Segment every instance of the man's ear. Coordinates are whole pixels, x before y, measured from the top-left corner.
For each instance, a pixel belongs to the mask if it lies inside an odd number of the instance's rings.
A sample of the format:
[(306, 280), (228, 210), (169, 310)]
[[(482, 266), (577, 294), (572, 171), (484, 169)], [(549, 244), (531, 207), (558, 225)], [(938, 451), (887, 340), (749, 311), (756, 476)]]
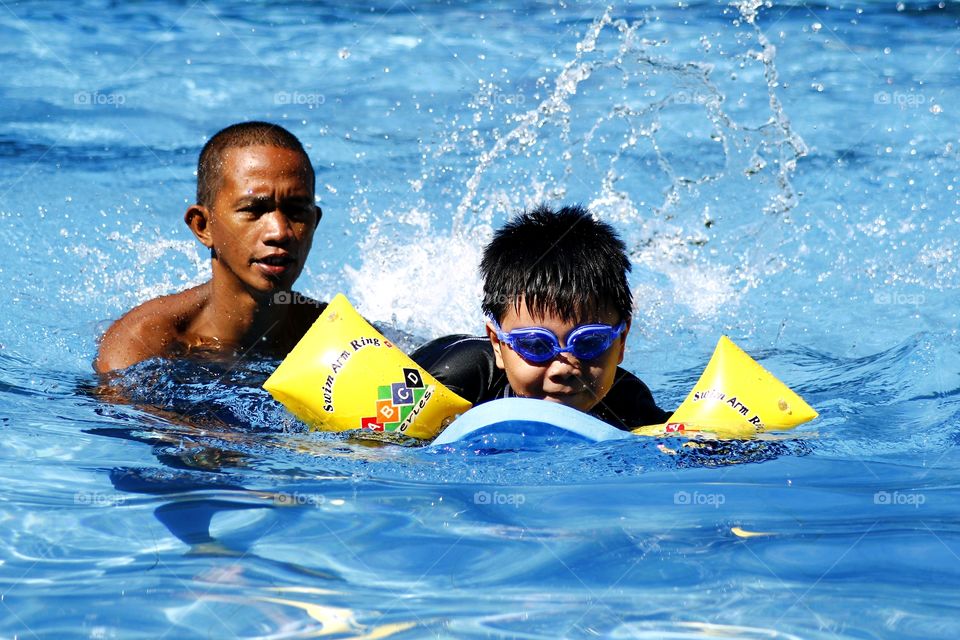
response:
[(495, 357), (495, 362), (497, 367), (502, 370), (505, 369), (501, 351), (502, 347), (502, 344), (497, 335), (497, 333), (491, 322), (487, 321), (485, 326), (487, 335), (491, 342)]
[(209, 211), (205, 206), (197, 204), (193, 204), (187, 210), (184, 216), (184, 221), (198, 240), (207, 248), (213, 248), (213, 242), (210, 231), (210, 215)]
[(322, 218), (323, 214), (321, 207), (317, 206), (315, 206), (316, 212), (316, 216), (315, 227), (317, 226)]
[(632, 318), (628, 318), (626, 321), (626, 326), (623, 333), (621, 335), (620, 347), (618, 360), (618, 364), (622, 364), (625, 354), (625, 346), (627, 341), (627, 337), (631, 328)]

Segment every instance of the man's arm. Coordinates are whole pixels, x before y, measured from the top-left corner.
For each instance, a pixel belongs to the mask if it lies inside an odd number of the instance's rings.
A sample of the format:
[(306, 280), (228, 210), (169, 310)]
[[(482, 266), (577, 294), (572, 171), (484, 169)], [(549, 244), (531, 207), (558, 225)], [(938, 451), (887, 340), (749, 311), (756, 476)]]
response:
[(200, 285), (180, 292), (152, 299), (137, 306), (111, 325), (101, 340), (97, 356), (93, 364), (94, 369), (99, 373), (122, 369), (150, 358), (169, 355), (182, 341), (182, 332), (201, 311), (209, 300), (209, 285)]
[(176, 340), (176, 330), (167, 310), (163, 310), (160, 298), (143, 304), (133, 309), (111, 325), (101, 340), (97, 356), (92, 366), (99, 373), (104, 373), (125, 368), (144, 360), (166, 354)]

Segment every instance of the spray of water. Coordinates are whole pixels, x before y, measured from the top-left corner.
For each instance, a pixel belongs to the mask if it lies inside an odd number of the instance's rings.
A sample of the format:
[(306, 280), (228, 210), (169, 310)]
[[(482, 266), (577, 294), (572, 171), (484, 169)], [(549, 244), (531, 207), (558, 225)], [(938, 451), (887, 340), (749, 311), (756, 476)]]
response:
[[(202, 283), (210, 278), (210, 261), (202, 258), (194, 240), (177, 240), (166, 238), (157, 230), (155, 238), (144, 239), (140, 225), (136, 225), (130, 232), (111, 232), (106, 236), (107, 246), (98, 246), (83, 242), (67, 245), (63, 251), (74, 256), (81, 262), (98, 266), (94, 269), (85, 270), (75, 278), (63, 281), (60, 286), (59, 297), (61, 302), (109, 309), (116, 313), (154, 297), (170, 294)], [(145, 270), (156, 263), (169, 261), (172, 256), (181, 259), (186, 258), (190, 265), (188, 269), (163, 270), (161, 279), (148, 278)], [(127, 266), (132, 258), (139, 267), (133, 270)]]
[[(709, 323), (735, 303), (739, 293), (756, 285), (764, 273), (784, 266), (770, 259), (776, 248), (763, 236), (787, 220), (798, 199), (789, 179), (807, 148), (792, 128), (777, 95), (776, 49), (754, 23), (762, 3), (743, 2), (733, 28), (751, 32), (739, 58), (760, 70), (747, 92), (766, 96), (767, 114), (732, 115), (714, 77), (720, 59), (678, 60), (670, 41), (648, 38), (648, 20), (619, 20), (609, 8), (581, 34), (569, 59), (544, 73), (530, 88), (521, 89), (518, 78), (506, 79), (502, 86), (484, 80), (470, 104), (471, 117), (455, 118), (444, 140), (425, 149), (416, 193), (430, 192), (431, 181), (456, 204), (445, 214), (443, 203), (424, 199), (402, 206), (371, 227), (362, 245), (362, 264), (346, 272), (361, 311), (375, 317), (396, 319), (407, 330), (427, 335), (479, 329), (479, 285), (476, 274), (480, 248), (498, 223), (518, 210), (543, 200), (585, 202), (595, 214), (615, 224), (630, 245), (635, 268), (633, 286), (648, 310), (647, 331), (670, 335), (679, 318)], [(463, 166), (462, 181), (450, 180), (448, 166)], [(739, 245), (725, 239), (735, 224)], [(395, 222), (405, 221), (399, 234)]]

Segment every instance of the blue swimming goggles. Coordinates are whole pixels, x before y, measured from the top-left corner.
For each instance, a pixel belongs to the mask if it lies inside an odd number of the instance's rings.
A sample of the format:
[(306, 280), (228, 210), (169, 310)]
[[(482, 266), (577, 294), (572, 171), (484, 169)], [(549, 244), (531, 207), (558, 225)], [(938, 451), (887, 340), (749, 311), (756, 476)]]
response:
[(526, 360), (533, 363), (541, 363), (549, 361), (561, 353), (570, 353), (579, 360), (591, 360), (603, 354), (626, 328), (626, 322), (622, 321), (616, 326), (600, 324), (586, 324), (576, 327), (567, 335), (567, 347), (561, 347), (557, 336), (547, 329), (540, 327), (528, 327), (515, 329), (505, 334), (495, 318), (490, 318), (498, 338)]

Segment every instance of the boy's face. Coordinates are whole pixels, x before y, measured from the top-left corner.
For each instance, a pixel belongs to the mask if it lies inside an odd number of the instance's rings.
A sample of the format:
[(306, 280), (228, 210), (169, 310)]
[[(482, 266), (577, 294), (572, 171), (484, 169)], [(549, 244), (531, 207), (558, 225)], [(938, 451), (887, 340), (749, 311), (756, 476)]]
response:
[[(517, 395), (560, 403), (586, 412), (594, 408), (605, 396), (612, 386), (617, 367), (622, 362), (629, 325), (628, 320), (627, 328), (604, 353), (594, 359), (581, 361), (569, 353), (561, 353), (543, 364), (526, 361), (508, 345), (500, 341), (492, 324), (487, 323), (487, 332), (493, 345), (497, 366), (504, 370), (511, 387)], [(566, 337), (573, 329), (583, 324), (604, 324), (614, 326), (622, 320), (616, 311), (603, 311), (577, 322), (565, 321), (554, 315), (532, 316), (523, 301), (518, 309), (510, 305), (500, 324), (504, 334), (516, 329), (530, 327), (542, 327), (554, 333), (562, 346), (566, 346)]]
[[(267, 294), (279, 290), (289, 290), (300, 273), (310, 250), (313, 236), (320, 213), (314, 202), (313, 183), (304, 157), (295, 151), (275, 146), (231, 147), (224, 152), (220, 187), (210, 208), (190, 207), (186, 219), (205, 246), (213, 249), (222, 270), (232, 275), (250, 291)], [(205, 228), (198, 232), (190, 214), (198, 209), (205, 219)]]

